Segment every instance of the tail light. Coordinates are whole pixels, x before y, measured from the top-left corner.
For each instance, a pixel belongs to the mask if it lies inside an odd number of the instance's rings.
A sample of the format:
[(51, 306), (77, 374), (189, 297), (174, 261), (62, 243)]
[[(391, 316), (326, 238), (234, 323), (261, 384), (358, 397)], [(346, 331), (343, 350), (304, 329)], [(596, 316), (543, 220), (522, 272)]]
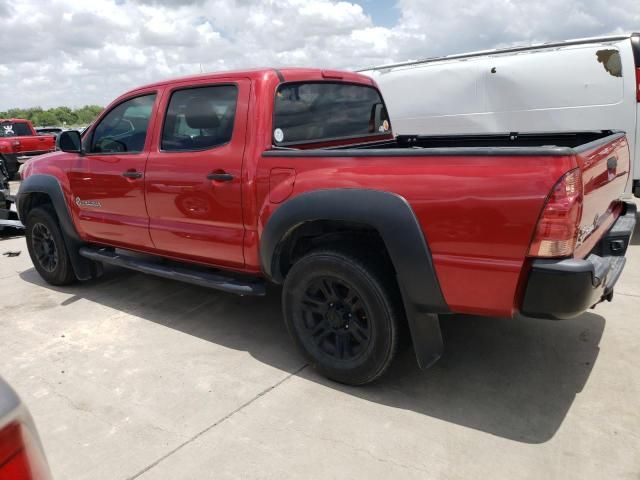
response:
[(582, 210), (583, 193), (581, 172), (578, 168), (564, 175), (554, 187), (546, 201), (543, 211), (538, 221), (534, 235), (529, 248), (529, 256), (538, 257), (557, 257), (570, 256), (574, 251)]
[(639, 102), (640, 104), (640, 67), (639, 67), (637, 68), (636, 69), (636, 90), (637, 102)]
[(36, 434), (34, 435), (26, 425), (18, 420), (14, 420), (0, 428), (0, 480), (51, 480), (50, 472), (43, 451)]
[(4, 479), (21, 480), (32, 480), (33, 478), (27, 451), (24, 440), (21, 424), (17, 422), (13, 422), (0, 429), (0, 478)]

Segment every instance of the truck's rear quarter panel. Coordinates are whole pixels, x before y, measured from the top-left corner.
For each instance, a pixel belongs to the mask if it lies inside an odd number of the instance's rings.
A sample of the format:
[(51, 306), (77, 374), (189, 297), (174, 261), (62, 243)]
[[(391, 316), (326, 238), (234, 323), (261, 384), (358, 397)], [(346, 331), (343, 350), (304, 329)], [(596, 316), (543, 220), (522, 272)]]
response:
[(293, 168), (296, 174), (291, 197), (307, 191), (329, 188), (363, 188), (392, 192), (404, 197), (415, 211), (432, 253), (437, 274), (447, 303), (454, 312), (507, 316), (513, 313), (518, 284), (533, 231), (547, 195), (560, 177), (576, 165), (575, 157), (569, 156), (409, 156), (389, 157), (262, 157), (257, 170), (257, 187), (258, 205), (262, 205), (259, 227), (260, 232), (269, 216), (279, 205), (269, 202), (269, 190), (277, 189), (278, 185), (270, 175), (272, 168)]

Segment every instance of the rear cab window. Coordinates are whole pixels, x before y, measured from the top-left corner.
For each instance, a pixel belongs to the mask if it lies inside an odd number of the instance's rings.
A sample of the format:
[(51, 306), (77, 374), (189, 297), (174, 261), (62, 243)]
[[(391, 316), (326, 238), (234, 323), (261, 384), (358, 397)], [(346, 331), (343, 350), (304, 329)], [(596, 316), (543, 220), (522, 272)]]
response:
[(2, 121), (0, 124), (0, 137), (32, 136), (33, 134), (29, 126), (26, 122), (20, 122)]
[(284, 83), (277, 88), (274, 106), (273, 144), (277, 146), (287, 146), (326, 142), (347, 139), (361, 138), (366, 141), (371, 137), (377, 137), (391, 133), (391, 127), (385, 105), (377, 88), (360, 84), (353, 84), (342, 82), (322, 82)]

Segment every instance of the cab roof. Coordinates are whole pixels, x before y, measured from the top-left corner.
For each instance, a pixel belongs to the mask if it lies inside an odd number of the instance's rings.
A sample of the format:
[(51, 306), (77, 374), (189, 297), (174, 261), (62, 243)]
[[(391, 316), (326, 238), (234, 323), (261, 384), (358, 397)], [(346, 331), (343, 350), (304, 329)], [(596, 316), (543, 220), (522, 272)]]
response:
[(248, 78), (254, 80), (263, 79), (267, 79), (271, 77), (277, 77), (280, 83), (292, 81), (302, 81), (306, 80), (310, 81), (333, 80), (344, 81), (369, 85), (376, 85), (370, 77), (357, 73), (345, 71), (311, 68), (302, 68), (288, 67), (286, 68), (262, 68), (214, 72), (170, 79), (157, 82), (138, 87), (129, 92), (151, 88), (164, 86), (183, 82), (220, 79), (227, 79), (232, 77), (241, 78)]

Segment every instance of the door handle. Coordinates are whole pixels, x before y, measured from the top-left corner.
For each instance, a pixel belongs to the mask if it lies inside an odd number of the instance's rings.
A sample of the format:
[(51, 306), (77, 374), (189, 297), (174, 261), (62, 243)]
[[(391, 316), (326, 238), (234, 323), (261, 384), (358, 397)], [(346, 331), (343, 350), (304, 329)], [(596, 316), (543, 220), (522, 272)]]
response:
[(214, 181), (227, 182), (232, 181), (234, 177), (233, 175), (225, 172), (212, 172), (207, 175), (207, 179), (210, 180)]
[(133, 170), (129, 170), (122, 173), (122, 176), (133, 179), (138, 179), (143, 177), (143, 173)]

